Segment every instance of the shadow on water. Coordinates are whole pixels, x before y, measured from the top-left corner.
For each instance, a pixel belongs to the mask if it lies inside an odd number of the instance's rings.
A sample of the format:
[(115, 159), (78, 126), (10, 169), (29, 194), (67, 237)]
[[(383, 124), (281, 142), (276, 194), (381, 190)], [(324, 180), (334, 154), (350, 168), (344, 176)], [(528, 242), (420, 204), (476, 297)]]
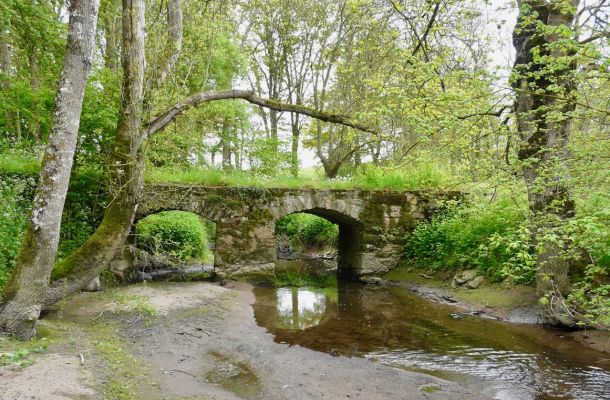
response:
[(610, 399), (610, 366), (608, 356), (589, 349), (564, 336), (562, 332), (534, 326), (510, 324), (473, 317), (457, 320), (451, 317), (454, 308), (428, 302), (402, 288), (371, 288), (356, 284), (340, 284), (339, 289), (277, 288), (256, 288), (254, 310), (257, 322), (273, 334), (277, 342), (300, 345), (315, 350), (337, 355), (366, 357), (375, 362), (407, 370), (422, 372), (474, 386), (497, 399), (514, 400), (528, 399), (543, 400), (566, 399), (595, 400)]

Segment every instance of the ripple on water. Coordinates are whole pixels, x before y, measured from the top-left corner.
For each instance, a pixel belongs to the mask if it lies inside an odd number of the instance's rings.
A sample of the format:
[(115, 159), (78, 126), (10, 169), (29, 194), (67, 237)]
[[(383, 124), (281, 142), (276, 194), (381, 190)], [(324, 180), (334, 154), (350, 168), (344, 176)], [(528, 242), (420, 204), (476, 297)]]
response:
[(295, 344), (336, 355), (361, 356), (382, 364), (405, 370), (423, 372), (476, 387), (497, 400), (610, 400), (610, 371), (599, 367), (605, 356), (582, 346), (557, 332), (533, 326), (512, 325), (478, 318), (451, 319), (452, 309), (442, 305), (432, 304), (400, 288), (385, 288), (372, 290), (358, 285), (348, 285), (336, 290), (323, 289), (285, 288), (276, 289), (256, 288), (254, 310), (259, 325), (266, 327), (280, 343)]

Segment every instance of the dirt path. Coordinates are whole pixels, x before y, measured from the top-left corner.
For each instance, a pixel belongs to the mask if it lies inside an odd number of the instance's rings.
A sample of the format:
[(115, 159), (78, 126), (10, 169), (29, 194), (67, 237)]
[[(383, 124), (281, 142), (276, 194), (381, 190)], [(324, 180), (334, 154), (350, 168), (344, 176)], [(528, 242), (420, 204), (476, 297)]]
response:
[[(373, 363), (363, 358), (336, 357), (301, 347), (275, 343), (272, 336), (256, 324), (250, 304), (254, 301), (251, 286), (240, 284), (227, 288), (205, 283), (177, 283), (127, 288), (110, 295), (80, 294), (63, 306), (63, 312), (53, 318), (54, 323), (80, 332), (85, 338), (68, 347), (64, 344), (53, 347), (33, 365), (19, 370), (9, 367), (0, 367), (0, 400), (88, 398), (151, 399), (377, 399), (482, 399), (487, 398), (457, 385), (427, 375), (403, 371)], [(75, 352), (87, 350), (88, 364), (80, 365)], [(64, 355), (73, 351), (69, 365), (57, 349), (63, 349)], [(60, 376), (53, 376), (51, 371), (61, 371)], [(69, 379), (61, 380), (67, 372)], [(103, 347), (108, 343), (114, 347)]]

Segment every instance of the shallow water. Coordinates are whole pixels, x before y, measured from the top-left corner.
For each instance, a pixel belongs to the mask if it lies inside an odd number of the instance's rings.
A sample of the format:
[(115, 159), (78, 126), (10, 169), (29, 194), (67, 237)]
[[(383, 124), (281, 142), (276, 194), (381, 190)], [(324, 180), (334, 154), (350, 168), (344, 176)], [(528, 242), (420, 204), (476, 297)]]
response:
[(453, 318), (454, 308), (429, 302), (402, 288), (375, 288), (354, 284), (342, 284), (339, 289), (278, 288), (256, 288), (254, 310), (256, 321), (274, 335), (277, 342), (298, 345), (335, 355), (366, 357), (375, 362), (407, 370), (427, 373), (474, 387), (496, 399), (509, 400), (545, 400), (564, 399), (597, 400), (610, 399), (610, 356), (584, 347), (559, 331), (534, 326), (509, 324), (475, 317)]

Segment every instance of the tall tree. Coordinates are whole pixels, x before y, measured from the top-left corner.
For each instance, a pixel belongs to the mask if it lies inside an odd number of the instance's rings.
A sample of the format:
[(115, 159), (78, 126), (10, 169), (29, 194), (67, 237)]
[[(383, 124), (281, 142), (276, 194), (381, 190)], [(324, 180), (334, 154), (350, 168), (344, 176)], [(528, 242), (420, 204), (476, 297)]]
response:
[(533, 240), (537, 250), (538, 273), (536, 282), (538, 294), (543, 297), (543, 311), (549, 322), (571, 323), (567, 315), (563, 300), (570, 288), (569, 270), (570, 263), (566, 253), (570, 245), (569, 240), (560, 240), (557, 230), (566, 225), (575, 215), (575, 204), (572, 193), (569, 165), (571, 156), (569, 147), (575, 113), (579, 103), (577, 96), (580, 52), (585, 44), (608, 35), (607, 26), (602, 33), (579, 41), (577, 19), (581, 13), (578, 0), (520, 0), (519, 4), (519, 15), (513, 34), (513, 42), (517, 51), (513, 71), (512, 87), (515, 93), (514, 111), (516, 118), (516, 126), (520, 141), (518, 157), (527, 189)]
[(0, 313), (0, 328), (22, 338), (30, 338), (34, 333), (35, 325), (43, 305), (42, 299), (48, 285), (57, 250), (62, 213), (67, 191), (76, 145), (86, 81), (93, 62), (93, 55), (99, 0), (73, 0), (70, 4), (69, 32), (62, 75), (57, 94), (53, 126), (43, 161), (36, 191), (34, 196), (32, 212), (13, 274), (4, 291)]

